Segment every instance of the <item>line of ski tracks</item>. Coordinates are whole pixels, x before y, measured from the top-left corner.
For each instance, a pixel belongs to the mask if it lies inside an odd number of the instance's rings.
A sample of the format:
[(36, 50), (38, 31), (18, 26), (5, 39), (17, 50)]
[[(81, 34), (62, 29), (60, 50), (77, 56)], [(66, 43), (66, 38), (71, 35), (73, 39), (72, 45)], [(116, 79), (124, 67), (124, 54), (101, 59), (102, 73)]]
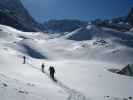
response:
[[(70, 88), (64, 84), (60, 81), (56, 79), (58, 81), (54, 81), (53, 79), (53, 81), (56, 85), (60, 87), (69, 95), (67, 99), (68, 100), (89, 100), (89, 99), (85, 97), (87, 96), (85, 96), (81, 93), (75, 90)], [(28, 63), (31, 67), (35, 69), (40, 71), (41, 69), (38, 68), (29, 63)], [(49, 75), (49, 74), (45, 72), (44, 75), (45, 73), (48, 77)]]
[(57, 81), (57, 85), (61, 87), (64, 91), (68, 93), (68, 95), (69, 95), (67, 100), (90, 100), (87, 98), (81, 93), (75, 90), (68, 87), (61, 82), (59, 81)]

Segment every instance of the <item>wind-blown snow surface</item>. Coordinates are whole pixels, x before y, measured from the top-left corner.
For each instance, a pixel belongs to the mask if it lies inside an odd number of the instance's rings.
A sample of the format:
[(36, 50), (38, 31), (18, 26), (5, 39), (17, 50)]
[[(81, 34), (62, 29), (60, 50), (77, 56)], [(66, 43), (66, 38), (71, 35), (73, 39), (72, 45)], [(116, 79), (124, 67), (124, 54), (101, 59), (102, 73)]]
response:
[[(115, 74), (108, 71), (108, 69), (112, 68), (116, 68), (120, 69), (124, 67), (128, 63), (132, 63), (133, 59), (133, 48), (130, 46), (122, 44), (116, 41), (118, 37), (112, 39), (108, 38), (102, 38), (102, 40), (96, 39), (96, 38), (88, 40), (82, 41), (76, 41), (65, 39), (68, 35), (64, 37), (58, 38), (54, 38), (44, 33), (34, 33), (22, 32), (6, 26), (0, 25), (0, 100), (124, 100), (128, 99), (133, 96), (133, 89), (132, 85), (133, 83), (133, 78), (125, 76)], [(49, 76), (48, 68), (51, 65), (55, 66), (56, 72), (55, 77), (56, 75), (57, 82), (52, 81), (52, 80)], [(45, 73), (41, 73), (41, 63), (45, 63)], [(27, 59), (26, 60), (26, 64), (22, 64), (23, 61), (22, 56), (25, 55)], [(127, 33), (121, 33), (124, 34), (129, 34)], [(116, 33), (118, 32), (112, 31)]]

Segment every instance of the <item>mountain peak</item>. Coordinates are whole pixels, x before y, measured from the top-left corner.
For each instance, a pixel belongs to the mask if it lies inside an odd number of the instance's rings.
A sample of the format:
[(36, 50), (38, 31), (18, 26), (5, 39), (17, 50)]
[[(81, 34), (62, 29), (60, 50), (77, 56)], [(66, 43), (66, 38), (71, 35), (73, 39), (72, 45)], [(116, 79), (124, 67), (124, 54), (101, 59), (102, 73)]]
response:
[(41, 25), (34, 20), (30, 15), (27, 10), (26, 10), (21, 2), (21, 0), (3, 0), (5, 1), (0, 1), (0, 23), (6, 25), (8, 25), (21, 30), (26, 31), (40, 31), (42, 29)]

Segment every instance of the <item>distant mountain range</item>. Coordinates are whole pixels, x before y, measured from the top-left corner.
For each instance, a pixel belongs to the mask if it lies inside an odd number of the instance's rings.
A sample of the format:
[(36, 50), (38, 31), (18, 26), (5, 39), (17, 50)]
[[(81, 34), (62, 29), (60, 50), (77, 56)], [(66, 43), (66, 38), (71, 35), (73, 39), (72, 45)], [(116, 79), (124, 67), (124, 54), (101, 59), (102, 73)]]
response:
[(128, 15), (121, 17), (117, 17), (110, 19), (103, 20), (99, 19), (97, 19), (93, 21), (87, 21), (73, 20), (69, 19), (57, 20), (50, 20), (46, 22), (44, 22), (44, 26), (47, 31), (52, 33), (61, 32), (71, 32), (79, 28), (84, 27), (88, 25), (88, 23), (90, 23), (97, 26), (101, 27), (105, 27), (115, 29), (119, 31), (129, 31), (133, 26), (133, 8), (131, 8), (131, 9), (128, 14)]
[(46, 30), (47, 29), (48, 32), (71, 32), (81, 27), (83, 27), (89, 24), (87, 23), (89, 22), (77, 20), (67, 19), (63, 19), (61, 20), (50, 20), (46, 22), (44, 22), (44, 26)]
[(92, 24), (94, 24), (98, 26), (110, 28), (115, 29), (119, 31), (129, 31), (133, 26), (133, 8), (131, 8), (128, 14), (128, 15), (122, 17), (118, 17), (110, 19), (104, 20), (98, 19), (94, 21), (92, 21)]
[(35, 21), (30, 15), (26, 9), (24, 7), (21, 2), (21, 0), (1, 0), (0, 3), (0, 24), (2, 24), (6, 25), (11, 26), (20, 30), (27, 31), (41, 31), (43, 30), (43, 26)]

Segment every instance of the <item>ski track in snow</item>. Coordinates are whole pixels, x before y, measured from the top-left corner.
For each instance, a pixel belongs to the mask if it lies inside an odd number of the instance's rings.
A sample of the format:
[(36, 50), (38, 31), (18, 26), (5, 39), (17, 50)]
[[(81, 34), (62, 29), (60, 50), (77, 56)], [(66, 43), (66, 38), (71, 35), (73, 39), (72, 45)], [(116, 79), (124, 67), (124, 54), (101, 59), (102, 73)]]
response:
[[(67, 99), (68, 100), (90, 100), (83, 95), (83, 94), (78, 91), (74, 90), (76, 89), (71, 89), (71, 88), (67, 86), (63, 83), (57, 79), (56, 80), (55, 82), (53, 79), (51, 79), (55, 84), (56, 85), (60, 87), (69, 95)], [(41, 73), (41, 69), (38, 68), (32, 65), (32, 64), (28, 62), (28, 66), (29, 65), (33, 68), (40, 71)], [(50, 78), (49, 74), (46, 72), (43, 73), (48, 76)]]
[(88, 99), (81, 93), (75, 90), (68, 87), (61, 82), (59, 81), (57, 81), (57, 85), (61, 87), (63, 90), (64, 88), (64, 92), (65, 90), (69, 95), (68, 100), (90, 100)]

